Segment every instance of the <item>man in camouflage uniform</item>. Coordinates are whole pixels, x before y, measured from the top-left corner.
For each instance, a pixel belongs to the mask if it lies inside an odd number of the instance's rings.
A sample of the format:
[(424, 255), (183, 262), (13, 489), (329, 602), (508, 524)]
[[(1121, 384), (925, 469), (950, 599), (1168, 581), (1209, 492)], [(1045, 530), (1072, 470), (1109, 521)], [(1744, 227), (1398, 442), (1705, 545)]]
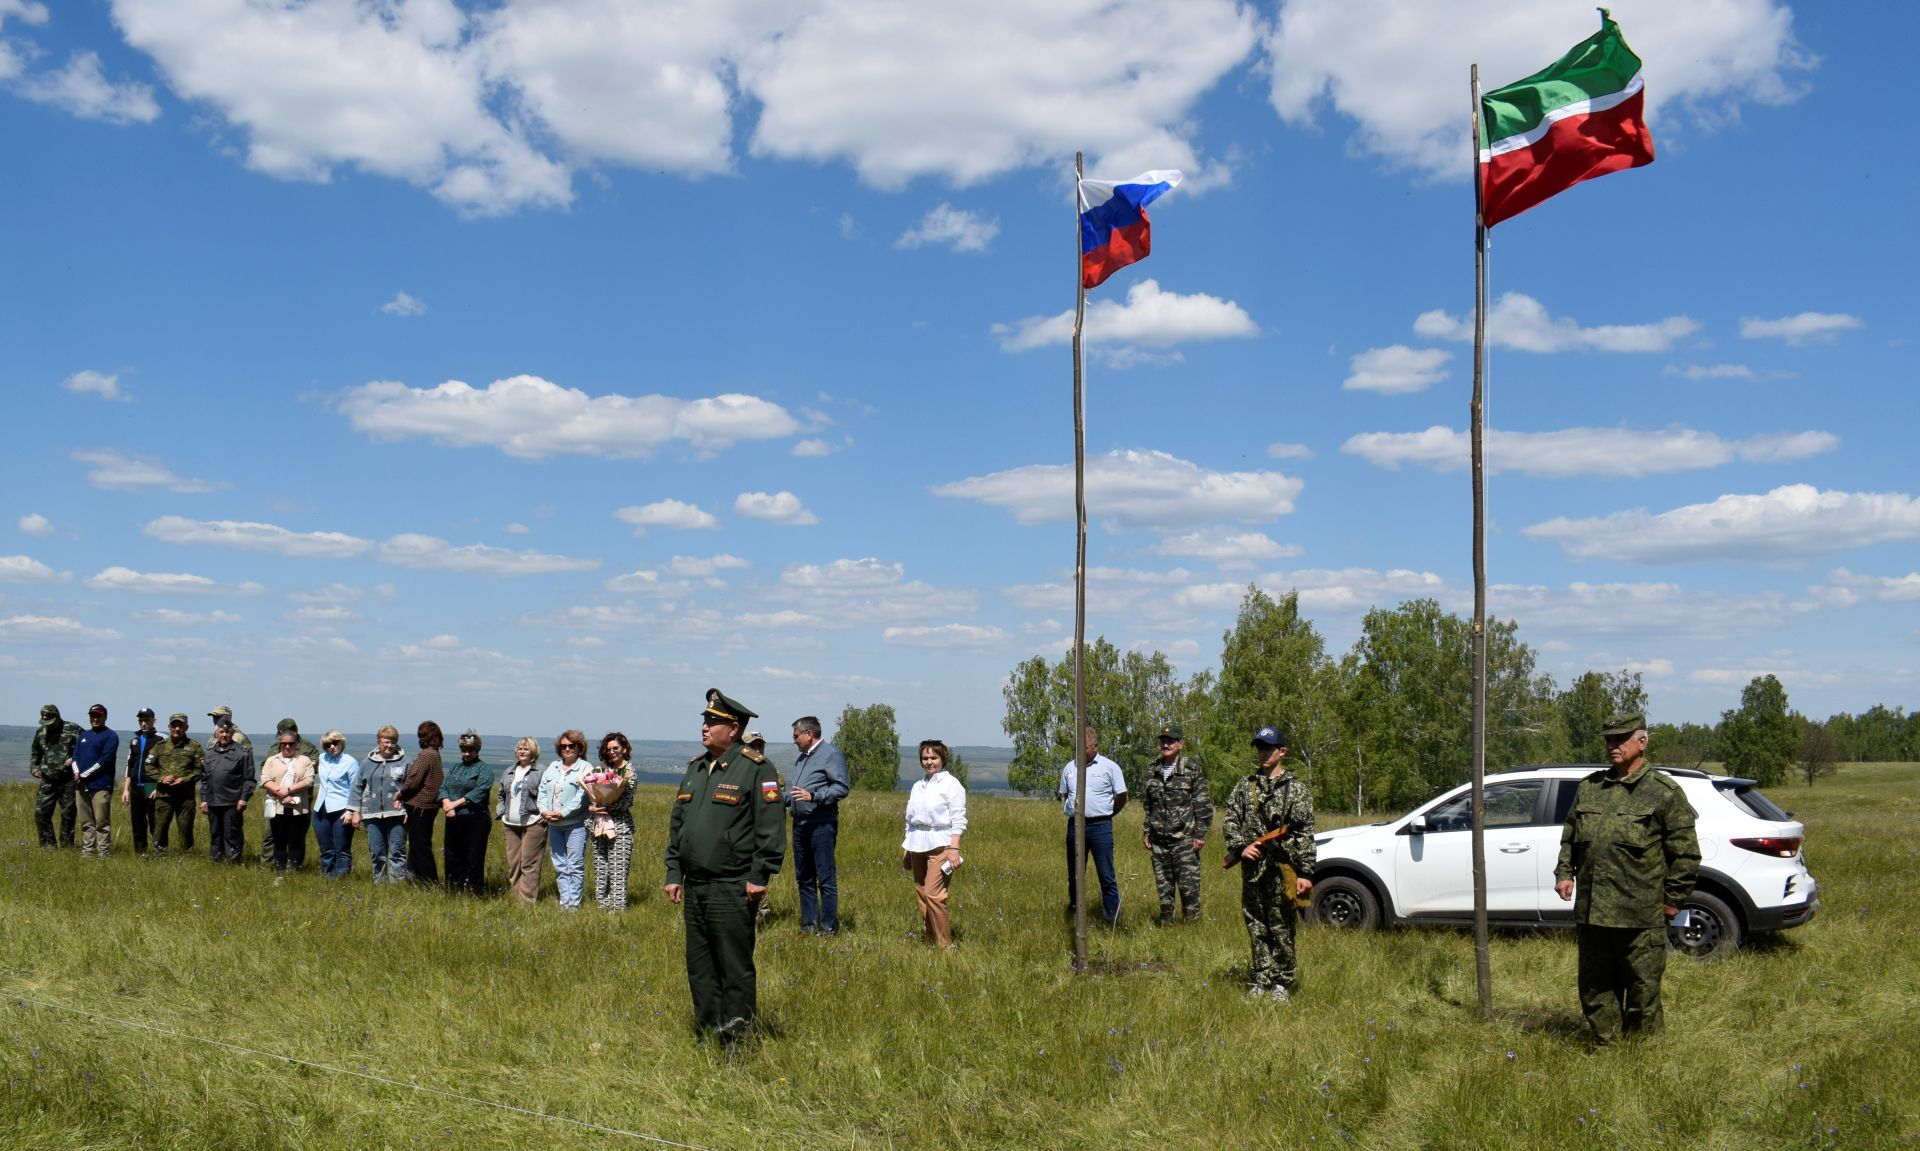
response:
[(153, 849), (156, 854), (170, 850), (170, 828), (177, 822), (180, 834), (180, 851), (192, 851), (196, 810), (196, 787), (204, 771), (204, 748), (187, 735), (189, 720), (187, 714), (175, 712), (170, 716), (167, 737), (148, 753), (146, 776), (155, 783), (154, 807), (155, 821)]
[(1164, 726), (1159, 734), (1160, 760), (1147, 770), (1142, 799), (1144, 814), (1143, 844), (1148, 849), (1160, 906), (1158, 922), (1164, 926), (1174, 923), (1176, 889), (1186, 920), (1198, 920), (1201, 912), (1201, 884), (1200, 855), (1214, 812), (1206, 778), (1199, 766), (1183, 756), (1184, 736), (1179, 726)]
[(755, 909), (784, 860), (786, 833), (785, 807), (777, 772), (765, 758), (740, 740), (746, 722), (757, 714), (715, 689), (710, 689), (701, 718), (703, 754), (690, 761), (672, 807), (665, 858), (667, 898), (683, 907), (686, 964), (696, 1026), (702, 1042), (711, 1037), (728, 1049), (751, 1033), (756, 1019), (757, 975), (754, 963)]
[(1680, 786), (1647, 763), (1647, 734), (1644, 714), (1632, 713), (1611, 717), (1603, 729), (1610, 766), (1580, 781), (1562, 833), (1555, 888), (1562, 900), (1573, 900), (1578, 946), (1578, 995), (1596, 1043), (1604, 1045), (1638, 1032), (1657, 1033), (1664, 1025), (1660, 994), (1667, 950), (1666, 925), (1695, 887), (1701, 856), (1695, 829), (1695, 813)]
[(59, 811), (58, 847), (74, 846), (77, 815), (74, 780), (70, 762), (81, 731), (77, 723), (63, 720), (57, 706), (49, 703), (41, 709), (39, 726), (32, 738), (29, 763), (31, 775), (40, 782), (35, 805), (35, 819), (40, 845), (50, 849), (56, 847), (54, 814)]
[[(1297, 977), (1295, 934), (1298, 901), (1307, 898), (1316, 861), (1313, 806), (1307, 786), (1286, 769), (1286, 737), (1269, 725), (1255, 733), (1252, 744), (1260, 766), (1234, 786), (1222, 824), (1228, 858), (1238, 860), (1243, 882), (1243, 915), (1251, 943), (1250, 996), (1288, 1003)], [(1260, 838), (1284, 828), (1284, 833), (1261, 844)], [(1282, 864), (1289, 868), (1294, 879), (1288, 885)]]

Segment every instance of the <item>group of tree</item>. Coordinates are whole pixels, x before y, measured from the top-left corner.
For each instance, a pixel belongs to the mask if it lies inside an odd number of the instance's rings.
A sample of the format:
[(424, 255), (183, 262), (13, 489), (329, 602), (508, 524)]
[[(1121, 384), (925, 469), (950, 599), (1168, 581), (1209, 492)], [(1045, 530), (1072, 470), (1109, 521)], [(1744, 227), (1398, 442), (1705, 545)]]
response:
[[(1398, 809), (1465, 780), (1470, 772), (1472, 623), (1428, 598), (1367, 612), (1353, 648), (1335, 659), (1291, 592), (1276, 597), (1250, 585), (1223, 640), (1220, 664), (1181, 681), (1164, 653), (1119, 650), (1102, 636), (1084, 649), (1084, 684), (1087, 721), (1133, 786), (1158, 757), (1158, 735), (1165, 724), (1182, 728), (1187, 754), (1202, 763), (1217, 799), (1253, 766), (1248, 737), (1261, 725), (1276, 724), (1289, 736), (1289, 760), (1321, 804), (1358, 811)], [(1776, 676), (1755, 677), (1717, 725), (1659, 724), (1649, 731), (1654, 761), (1689, 767), (1712, 763), (1766, 785), (1803, 777), (1810, 783), (1846, 760), (1920, 759), (1920, 716), (1882, 707), (1817, 723), (1792, 711)], [(1603, 763), (1606, 717), (1648, 708), (1648, 692), (1638, 671), (1586, 671), (1563, 689), (1537, 666), (1537, 655), (1510, 621), (1487, 621), (1487, 770), (1492, 772), (1535, 763)], [(1008, 784), (1024, 793), (1050, 793), (1075, 750), (1072, 653), (1053, 660), (1036, 655), (1015, 666), (1003, 689), (1006, 708), (1002, 726), (1015, 746)]]
[[(848, 703), (843, 709), (835, 729), (828, 738), (846, 757), (851, 787), (861, 790), (893, 791), (898, 786), (902, 762), (895, 712), (891, 705), (877, 703), (863, 707)], [(946, 769), (964, 785), (967, 781), (968, 767), (963, 757), (950, 747)]]

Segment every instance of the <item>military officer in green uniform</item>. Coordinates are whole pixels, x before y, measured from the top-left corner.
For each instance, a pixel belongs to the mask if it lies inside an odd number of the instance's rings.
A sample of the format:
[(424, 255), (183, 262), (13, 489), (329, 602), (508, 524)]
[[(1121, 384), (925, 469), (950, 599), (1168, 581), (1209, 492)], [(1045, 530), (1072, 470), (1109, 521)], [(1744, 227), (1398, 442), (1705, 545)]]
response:
[(1198, 764), (1183, 756), (1184, 736), (1181, 727), (1167, 724), (1159, 733), (1160, 760), (1147, 769), (1145, 782), (1141, 789), (1144, 814), (1143, 844), (1148, 850), (1159, 901), (1159, 923), (1164, 926), (1174, 923), (1176, 892), (1186, 919), (1197, 920), (1201, 913), (1201, 876), (1199, 855), (1214, 814), (1206, 777)]
[(756, 1017), (755, 909), (784, 860), (785, 810), (778, 774), (764, 756), (741, 741), (746, 722), (757, 714), (716, 689), (710, 689), (700, 721), (705, 752), (691, 760), (673, 802), (665, 861), (667, 898), (683, 907), (686, 964), (696, 1027), (703, 1041), (710, 1036), (729, 1047), (750, 1034)]
[(1647, 764), (1647, 730), (1643, 713), (1612, 716), (1603, 729), (1610, 766), (1580, 781), (1562, 833), (1555, 888), (1561, 900), (1573, 900), (1578, 944), (1578, 990), (1582, 1008), (1596, 1042), (1604, 1045), (1637, 1032), (1657, 1032), (1664, 1026), (1660, 993), (1666, 957), (1666, 925), (1694, 889), (1701, 857), (1695, 829), (1695, 813), (1679, 785)]
[(156, 854), (170, 851), (170, 830), (177, 825), (179, 832), (179, 850), (189, 852), (193, 849), (196, 808), (196, 788), (204, 772), (204, 749), (200, 743), (188, 737), (189, 716), (176, 711), (169, 718), (168, 737), (149, 750), (145, 776), (157, 785), (154, 797), (155, 821), (153, 844)]
[(56, 848), (55, 813), (59, 815), (58, 847), (74, 846), (77, 815), (74, 778), (71, 761), (81, 730), (77, 723), (63, 720), (57, 705), (47, 704), (40, 710), (40, 723), (30, 742), (30, 774), (40, 782), (35, 805), (35, 819), (40, 845), (47, 848)]
[(1310, 893), (1316, 861), (1313, 806), (1307, 785), (1286, 769), (1286, 737), (1270, 725), (1256, 732), (1251, 742), (1260, 766), (1234, 786), (1222, 821), (1227, 858), (1238, 860), (1243, 882), (1243, 914), (1251, 945), (1249, 996), (1288, 1003), (1297, 977), (1295, 938), (1298, 903)]

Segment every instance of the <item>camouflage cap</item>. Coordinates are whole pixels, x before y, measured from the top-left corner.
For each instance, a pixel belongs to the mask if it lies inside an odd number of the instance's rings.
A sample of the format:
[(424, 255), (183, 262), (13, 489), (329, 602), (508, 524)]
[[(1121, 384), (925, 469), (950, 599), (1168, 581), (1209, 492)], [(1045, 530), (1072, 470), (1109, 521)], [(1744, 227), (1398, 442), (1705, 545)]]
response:
[(759, 717), (757, 713), (724, 694), (717, 688), (711, 688), (706, 692), (703, 716), (709, 716), (744, 726), (745, 721)]
[(183, 726), (187, 726), (190, 722), (190, 718), (186, 713), (174, 712), (169, 717), (169, 726), (176, 724)]
[(1162, 741), (1184, 741), (1183, 731), (1179, 725), (1167, 724), (1160, 729), (1158, 738)]
[(277, 723), (276, 734), (284, 734), (289, 732), (298, 733), (299, 731), (297, 721), (291, 717), (284, 717)]
[(43, 723), (57, 721), (62, 717), (58, 705), (46, 704), (40, 710), (40, 718)]
[(1607, 737), (1629, 736), (1646, 727), (1645, 713), (1636, 711), (1627, 713), (1616, 714), (1607, 718), (1601, 734)]
[(226, 719), (230, 719), (233, 713), (231, 708), (226, 705), (218, 705), (207, 713), (210, 718), (217, 720)]
[(743, 742), (749, 746), (758, 749), (764, 749), (766, 742), (765, 733), (755, 730), (745, 732)]

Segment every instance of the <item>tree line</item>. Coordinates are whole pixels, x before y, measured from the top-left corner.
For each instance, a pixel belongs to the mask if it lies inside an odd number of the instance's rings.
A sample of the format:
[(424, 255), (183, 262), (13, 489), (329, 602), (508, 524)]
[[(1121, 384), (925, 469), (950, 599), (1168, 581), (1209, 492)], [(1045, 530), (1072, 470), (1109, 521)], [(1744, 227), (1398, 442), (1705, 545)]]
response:
[[(1472, 622), (1425, 598), (1367, 612), (1353, 648), (1336, 659), (1299, 607), (1297, 592), (1274, 596), (1249, 585), (1232, 626), (1223, 636), (1220, 664), (1181, 681), (1163, 652), (1120, 651), (1102, 636), (1086, 647), (1086, 718), (1133, 787), (1158, 756), (1158, 734), (1165, 723), (1184, 730), (1186, 754), (1200, 760), (1217, 801), (1252, 767), (1246, 740), (1257, 727), (1275, 722), (1289, 738), (1289, 757), (1321, 806), (1357, 811), (1398, 809), (1465, 780), (1470, 770)], [(1809, 783), (1851, 760), (1920, 760), (1920, 715), (1881, 706), (1816, 722), (1792, 710), (1777, 677), (1757, 676), (1716, 725), (1662, 723), (1650, 729), (1653, 761), (1689, 767), (1709, 762), (1768, 786), (1803, 777)], [(1488, 620), (1488, 772), (1537, 763), (1603, 763), (1602, 727), (1609, 714), (1648, 708), (1648, 693), (1640, 672), (1587, 671), (1561, 689), (1510, 621)], [(1025, 794), (1051, 792), (1074, 750), (1071, 652), (1054, 661), (1038, 655), (1016, 664), (1004, 687), (1003, 729), (1014, 744), (1008, 784)]]

